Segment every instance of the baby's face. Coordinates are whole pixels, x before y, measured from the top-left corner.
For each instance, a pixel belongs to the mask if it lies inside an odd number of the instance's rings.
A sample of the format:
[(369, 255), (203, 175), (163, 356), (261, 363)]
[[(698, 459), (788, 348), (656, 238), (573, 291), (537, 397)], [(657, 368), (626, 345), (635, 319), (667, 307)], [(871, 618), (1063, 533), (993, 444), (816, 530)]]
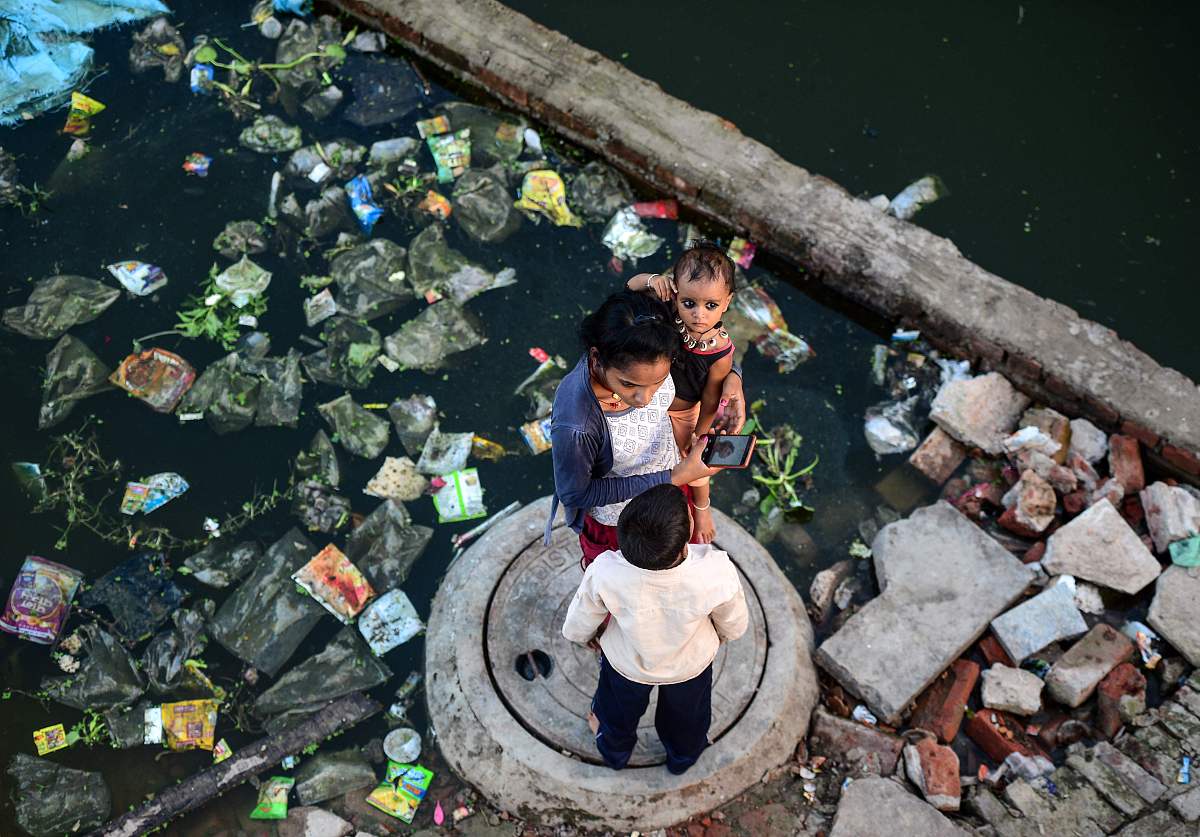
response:
[(711, 329), (720, 321), (727, 310), (732, 298), (725, 284), (719, 281), (708, 281), (698, 282), (689, 280), (679, 284), (676, 299), (677, 316), (694, 332), (701, 333)]

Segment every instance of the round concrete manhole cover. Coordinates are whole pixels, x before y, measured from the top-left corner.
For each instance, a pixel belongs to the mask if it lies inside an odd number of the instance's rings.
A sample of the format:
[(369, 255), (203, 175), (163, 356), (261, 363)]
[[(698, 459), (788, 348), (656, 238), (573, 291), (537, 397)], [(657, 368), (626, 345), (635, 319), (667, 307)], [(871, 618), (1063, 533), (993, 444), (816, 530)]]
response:
[[(567, 528), (557, 528), (548, 547), (542, 544), (540, 535), (512, 558), (494, 590), (485, 618), (485, 643), (489, 673), (503, 702), (523, 727), (555, 749), (593, 763), (601, 763), (586, 718), (600, 669), (596, 652), (563, 639), (561, 629), (569, 605), (581, 579), (578, 537)], [(734, 643), (723, 645), (715, 659), (710, 739), (714, 741), (737, 722), (752, 700), (762, 679), (767, 649), (766, 625), (760, 602), (750, 581), (742, 574), (750, 615), (750, 626), (745, 635)], [(634, 767), (662, 764), (666, 757), (654, 728), (656, 691), (639, 728), (639, 741), (629, 764)]]

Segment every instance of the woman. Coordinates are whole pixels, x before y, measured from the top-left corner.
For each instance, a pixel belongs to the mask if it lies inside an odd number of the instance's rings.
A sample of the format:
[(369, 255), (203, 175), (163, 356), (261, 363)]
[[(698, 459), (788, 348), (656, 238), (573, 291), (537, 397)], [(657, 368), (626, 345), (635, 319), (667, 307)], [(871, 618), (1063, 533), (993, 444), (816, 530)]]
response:
[[(586, 353), (557, 388), (550, 427), (556, 492), (546, 530), (547, 543), (558, 504), (564, 505), (567, 525), (580, 535), (584, 569), (601, 552), (617, 549), (616, 521), (626, 502), (650, 487), (668, 482), (680, 487), (690, 499), (689, 483), (716, 473), (701, 462), (702, 445), (697, 445), (682, 462), (675, 442), (668, 410), (675, 396), (670, 366), (681, 344), (668, 307), (652, 294), (625, 290), (609, 297), (597, 310), (583, 319), (579, 332)], [(722, 396), (729, 399), (723, 430), (740, 430), (744, 414), (740, 377), (729, 375)]]

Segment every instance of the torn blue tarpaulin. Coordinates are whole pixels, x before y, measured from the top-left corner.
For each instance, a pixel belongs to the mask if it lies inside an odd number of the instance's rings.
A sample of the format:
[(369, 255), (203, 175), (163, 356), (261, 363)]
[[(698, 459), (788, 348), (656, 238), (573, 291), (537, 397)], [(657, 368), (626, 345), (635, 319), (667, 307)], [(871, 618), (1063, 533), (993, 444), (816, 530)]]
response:
[(0, 125), (15, 124), (26, 114), (33, 115), (62, 104), (90, 68), (93, 50), (83, 42), (65, 36), (88, 33), (107, 26), (137, 20), (157, 14), (169, 14), (169, 9), (160, 0), (0, 0)]

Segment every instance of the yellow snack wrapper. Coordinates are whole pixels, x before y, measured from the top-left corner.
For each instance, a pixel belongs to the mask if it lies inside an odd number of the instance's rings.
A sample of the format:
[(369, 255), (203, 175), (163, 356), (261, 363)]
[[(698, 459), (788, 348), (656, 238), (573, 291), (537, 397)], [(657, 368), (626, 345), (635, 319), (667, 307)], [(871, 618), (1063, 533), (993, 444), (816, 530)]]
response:
[(105, 105), (75, 90), (71, 95), (71, 104), (66, 124), (63, 129), (64, 133), (80, 136), (85, 136), (91, 131), (90, 118), (106, 109)]
[(162, 704), (162, 723), (167, 745), (171, 750), (178, 751), (193, 749), (213, 750), (217, 715), (218, 701), (209, 699), (198, 699)]
[(513, 205), (519, 209), (540, 213), (548, 218), (557, 226), (582, 226), (582, 221), (572, 213), (567, 205), (565, 186), (559, 174), (551, 170), (535, 170), (525, 174), (520, 190), (521, 198)]
[(62, 723), (34, 731), (33, 738), (36, 749), (39, 756), (44, 756), (52, 752), (63, 749), (70, 745)]

